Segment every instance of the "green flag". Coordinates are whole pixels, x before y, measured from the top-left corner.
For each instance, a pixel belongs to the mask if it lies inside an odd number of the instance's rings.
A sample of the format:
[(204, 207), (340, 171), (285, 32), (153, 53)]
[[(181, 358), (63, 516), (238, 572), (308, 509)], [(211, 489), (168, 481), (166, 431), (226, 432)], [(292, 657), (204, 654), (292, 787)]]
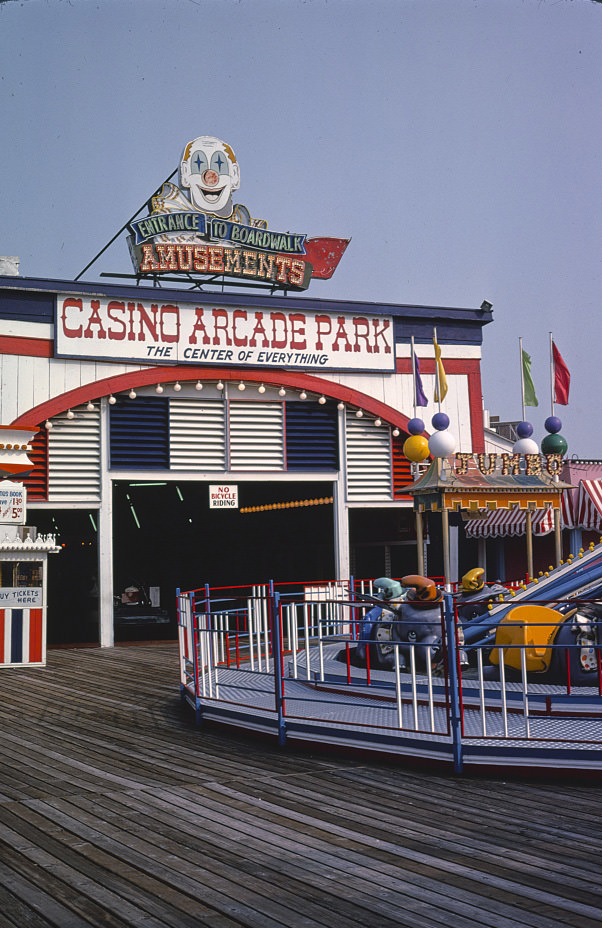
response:
[(522, 351), (523, 385), (523, 404), (526, 406), (531, 406), (538, 407), (538, 402), (531, 374), (531, 358), (525, 350)]

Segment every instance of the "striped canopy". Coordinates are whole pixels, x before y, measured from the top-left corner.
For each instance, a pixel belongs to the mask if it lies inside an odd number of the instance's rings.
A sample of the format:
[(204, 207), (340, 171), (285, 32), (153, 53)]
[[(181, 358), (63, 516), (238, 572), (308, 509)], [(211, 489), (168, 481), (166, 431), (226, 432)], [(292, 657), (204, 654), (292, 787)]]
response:
[[(594, 531), (602, 531), (602, 480), (581, 480), (578, 487), (563, 492), (561, 500), (561, 527), (569, 529), (578, 528)], [(483, 516), (467, 520), (466, 526), (467, 537), (498, 537), (523, 535), (526, 531), (526, 512), (515, 507), (514, 509), (497, 509)], [(542, 536), (554, 531), (554, 518), (552, 508), (532, 511), (532, 533), (537, 536)]]
[(577, 500), (577, 520), (578, 526), (587, 530), (602, 531), (602, 480), (597, 480), (581, 480), (579, 487), (579, 492)]
[[(526, 531), (526, 511), (515, 507), (515, 509), (499, 509), (489, 512), (484, 517), (472, 518), (468, 520), (465, 526), (468, 537), (499, 537), (524, 535)], [(554, 512), (552, 508), (532, 511), (532, 534), (540, 536), (546, 535), (554, 530)]]

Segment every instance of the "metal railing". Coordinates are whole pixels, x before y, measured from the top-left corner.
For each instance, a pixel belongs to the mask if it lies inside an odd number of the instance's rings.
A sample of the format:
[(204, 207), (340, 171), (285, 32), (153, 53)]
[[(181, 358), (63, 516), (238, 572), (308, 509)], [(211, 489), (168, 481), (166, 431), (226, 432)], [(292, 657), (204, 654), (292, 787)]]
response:
[[(251, 718), (272, 720), (282, 744), (296, 723), (312, 721), (336, 729), (352, 742), (354, 731), (364, 730), (430, 739), (436, 738), (446, 743), (456, 771), (462, 770), (463, 746), (481, 744), (550, 744), (602, 747), (602, 665), (599, 643), (592, 645), (588, 659), (595, 662), (589, 686), (575, 686), (570, 674), (573, 661), (582, 657), (583, 643), (547, 644), (548, 652), (558, 651), (566, 670), (562, 679), (540, 682), (528, 667), (534, 648), (533, 642), (496, 644), (494, 636), (470, 646), (468, 657), (463, 650), (463, 631), (472, 623), (459, 621), (452, 594), (446, 594), (440, 608), (440, 636), (437, 642), (404, 641), (403, 620), (393, 618), (381, 624), (399, 628), (385, 640), (390, 670), (373, 661), (374, 639), (366, 640), (363, 621), (375, 604), (361, 601), (367, 590), (339, 583), (303, 584), (296, 590), (280, 593), (272, 583), (241, 591), (242, 595), (215, 596), (209, 588), (178, 594), (178, 618), (180, 642), (180, 680), (182, 694), (196, 710), (198, 720), (216, 703), (224, 710), (245, 710)], [(366, 655), (360, 667), (355, 659), (361, 645)], [(497, 653), (497, 665), (489, 659)]]

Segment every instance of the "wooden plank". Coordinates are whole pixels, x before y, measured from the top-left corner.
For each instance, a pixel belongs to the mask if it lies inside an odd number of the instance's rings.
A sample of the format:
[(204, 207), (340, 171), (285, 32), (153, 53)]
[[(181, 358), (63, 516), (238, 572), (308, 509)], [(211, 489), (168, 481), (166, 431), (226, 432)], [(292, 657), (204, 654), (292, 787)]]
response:
[(602, 801), (596, 788), (585, 783), (432, 775), (394, 765), (327, 754), (312, 757), (311, 748), (282, 751), (275, 744), (224, 731), (195, 727), (192, 711), (180, 702), (176, 645), (165, 643), (135, 647), (50, 651), (47, 668), (0, 671), (0, 928), (68, 928), (134, 925), (143, 928), (241, 928), (441, 928), (598, 928), (602, 915), (602, 898), (598, 881)]

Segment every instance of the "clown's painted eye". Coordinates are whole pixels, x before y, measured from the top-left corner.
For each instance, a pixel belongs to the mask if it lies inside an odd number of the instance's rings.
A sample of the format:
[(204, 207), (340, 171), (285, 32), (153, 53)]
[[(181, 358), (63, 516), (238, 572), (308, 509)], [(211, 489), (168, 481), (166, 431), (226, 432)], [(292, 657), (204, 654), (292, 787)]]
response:
[(201, 173), (205, 171), (208, 167), (208, 163), (207, 159), (205, 155), (202, 151), (198, 151), (193, 154), (190, 163), (191, 169), (191, 173)]
[(229, 168), (227, 156), (222, 152), (214, 152), (211, 158), (211, 168), (217, 172), (218, 174), (225, 175), (229, 174)]

